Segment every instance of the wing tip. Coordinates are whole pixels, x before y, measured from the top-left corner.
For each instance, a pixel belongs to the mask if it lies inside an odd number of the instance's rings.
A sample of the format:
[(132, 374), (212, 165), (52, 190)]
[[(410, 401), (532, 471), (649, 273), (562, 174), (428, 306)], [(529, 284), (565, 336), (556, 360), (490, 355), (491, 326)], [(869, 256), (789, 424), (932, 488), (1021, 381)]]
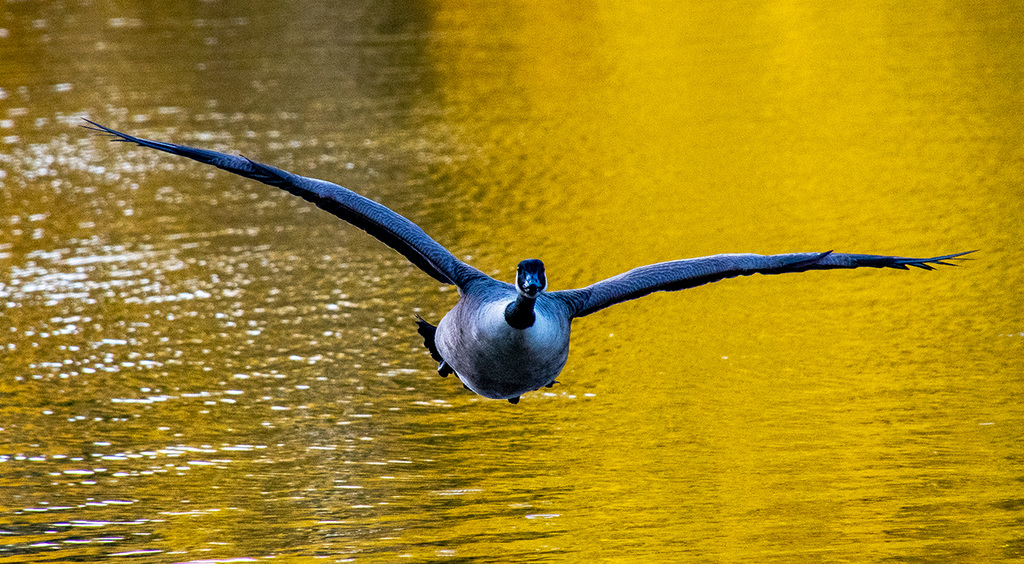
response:
[(90, 119), (82, 117), (81, 119), (87, 124), (80, 124), (79, 127), (91, 131), (116, 137), (123, 138), (124, 134), (110, 128), (102, 125)]
[(80, 118), (89, 125), (78, 125), (84, 129), (111, 137), (112, 141), (134, 143), (143, 147), (152, 147), (152, 140), (149, 145), (142, 139), (116, 130), (84, 117)]
[(905, 258), (897, 259), (892, 267), (906, 270), (908, 266), (919, 268), (926, 270), (935, 270), (935, 265), (948, 266), (959, 266), (959, 264), (947, 261), (953, 261), (974, 260), (971, 258), (965, 258), (964, 256), (978, 251), (978, 249), (973, 250), (932, 257), (926, 258)]

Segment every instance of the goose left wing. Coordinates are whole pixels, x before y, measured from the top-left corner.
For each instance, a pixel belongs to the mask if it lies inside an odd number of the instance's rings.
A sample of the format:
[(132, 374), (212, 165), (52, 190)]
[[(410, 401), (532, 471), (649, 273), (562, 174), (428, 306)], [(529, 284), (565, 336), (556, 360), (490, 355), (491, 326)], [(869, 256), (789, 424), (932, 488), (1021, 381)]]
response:
[(933, 271), (933, 265), (956, 266), (948, 261), (974, 251), (964, 252), (928, 258), (913, 258), (875, 255), (836, 253), (830, 251), (822, 253), (796, 253), (772, 255), (742, 254), (724, 254), (665, 262), (640, 267), (580, 289), (559, 291), (550, 293), (569, 304), (574, 317), (582, 317), (621, 302), (638, 298), (657, 291), (675, 291), (694, 287), (728, 278), (756, 274), (776, 274), (831, 269), (852, 269), (861, 267), (906, 269), (910, 266)]
[(336, 184), (295, 174), (242, 157), (170, 143), (148, 140), (117, 131), (86, 119), (90, 125), (85, 128), (113, 136), (118, 141), (128, 142), (164, 152), (189, 158), (285, 190), (306, 200), (365, 231), (404, 256), (415, 265), (438, 281), (463, 288), (469, 281), (486, 275), (458, 259), (449, 251), (430, 237), (416, 224), (385, 206)]

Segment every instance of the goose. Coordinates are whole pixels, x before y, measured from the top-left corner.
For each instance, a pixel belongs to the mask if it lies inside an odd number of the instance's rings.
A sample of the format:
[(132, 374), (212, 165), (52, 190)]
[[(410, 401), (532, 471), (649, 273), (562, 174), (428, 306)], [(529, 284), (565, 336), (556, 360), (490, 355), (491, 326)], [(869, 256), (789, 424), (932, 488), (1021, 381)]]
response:
[(436, 326), (417, 316), (418, 331), (441, 376), (455, 375), (465, 387), (483, 397), (518, 403), (522, 394), (553, 386), (568, 360), (571, 322), (613, 305), (660, 291), (678, 291), (738, 276), (791, 273), (828, 269), (879, 268), (935, 270), (933, 265), (957, 266), (952, 261), (974, 251), (924, 258), (827, 252), (805, 252), (769, 255), (747, 254), (723, 254), (644, 265), (582, 288), (549, 291), (544, 263), (536, 258), (519, 261), (514, 283), (500, 282), (456, 257), (410, 220), (379, 203), (334, 183), (299, 175), (240, 156), (132, 136), (86, 119), (83, 127), (121, 141), (198, 161), (287, 191), (360, 228), (398, 252), (436, 281), (457, 287), (459, 300)]

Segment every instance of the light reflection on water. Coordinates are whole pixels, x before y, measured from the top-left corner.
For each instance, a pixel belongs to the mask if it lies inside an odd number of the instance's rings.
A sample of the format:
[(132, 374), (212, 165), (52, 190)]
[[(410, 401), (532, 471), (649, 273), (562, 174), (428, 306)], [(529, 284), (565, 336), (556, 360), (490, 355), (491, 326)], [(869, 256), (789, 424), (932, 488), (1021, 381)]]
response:
[[(1020, 386), (1024, 353), (1019, 236), (1021, 170), (1019, 94), (1020, 20), (993, 3), (965, 12), (875, 5), (826, 21), (795, 6), (618, 8), (411, 6), (404, 3), (249, 5), (215, 2), (135, 14), (109, 8), (13, 3), (0, 9), (0, 492), (0, 561), (129, 559), (148, 562), (277, 560), (626, 561), (1014, 560), (1021, 557)], [(576, 323), (572, 355), (561, 385), (512, 405), (482, 400), (436, 375), (415, 334), (415, 314), (436, 321), (456, 298), (380, 244), (283, 193), (78, 130), (82, 115), (143, 135), (245, 154), (278, 166), (342, 182), (394, 207), (487, 272), (507, 278), (517, 260), (538, 254), (550, 266), (552, 287), (578, 286), (645, 262), (719, 252), (836, 249), (917, 254), (983, 248), (966, 267), (930, 273), (826, 273), (739, 280), (628, 304)]]

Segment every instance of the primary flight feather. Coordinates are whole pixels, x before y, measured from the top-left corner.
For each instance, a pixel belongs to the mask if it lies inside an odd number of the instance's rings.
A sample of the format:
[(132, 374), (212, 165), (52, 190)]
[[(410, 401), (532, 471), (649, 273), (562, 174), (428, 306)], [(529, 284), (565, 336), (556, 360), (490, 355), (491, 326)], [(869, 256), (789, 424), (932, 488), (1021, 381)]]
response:
[(552, 385), (567, 361), (571, 321), (624, 301), (635, 299), (658, 291), (676, 291), (738, 276), (866, 267), (933, 270), (933, 265), (955, 265), (949, 262), (973, 251), (923, 258), (827, 252), (770, 255), (724, 254), (645, 265), (579, 289), (548, 292), (544, 264), (537, 258), (519, 262), (515, 284), (498, 281), (462, 261), (409, 220), (381, 204), (335, 184), (294, 174), (244, 157), (136, 137), (87, 120), (89, 129), (110, 135), (118, 140), (196, 160), (285, 190), (304, 199), (369, 233), (401, 254), (433, 278), (458, 288), (459, 300), (436, 327), (419, 318), (419, 331), (442, 376), (455, 374), (467, 388), (482, 396), (517, 403), (522, 394)]

